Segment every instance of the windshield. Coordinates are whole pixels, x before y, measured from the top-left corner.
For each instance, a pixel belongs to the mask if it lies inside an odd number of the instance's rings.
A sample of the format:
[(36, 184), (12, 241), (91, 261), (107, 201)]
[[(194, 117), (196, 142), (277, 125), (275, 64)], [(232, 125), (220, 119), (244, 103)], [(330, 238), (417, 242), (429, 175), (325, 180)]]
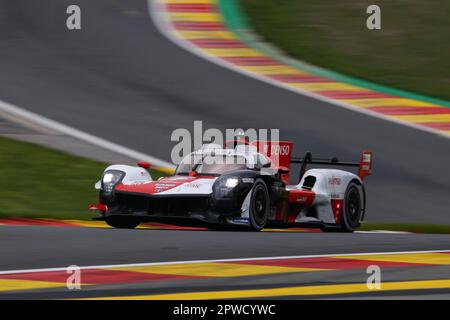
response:
[(180, 164), (177, 169), (176, 174), (187, 174), (194, 169), (198, 174), (222, 174), (238, 170), (242, 170), (247, 168), (245, 158), (241, 156), (231, 155), (191, 155), (183, 160)]

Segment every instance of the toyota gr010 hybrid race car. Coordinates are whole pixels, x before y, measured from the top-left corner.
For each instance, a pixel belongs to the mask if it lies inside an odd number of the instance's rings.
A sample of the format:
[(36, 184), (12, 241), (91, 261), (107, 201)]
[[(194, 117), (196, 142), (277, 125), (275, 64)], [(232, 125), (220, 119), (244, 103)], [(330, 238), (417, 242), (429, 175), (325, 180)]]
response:
[[(214, 228), (245, 226), (258, 231), (267, 226), (285, 227), (294, 226), (314, 226), (326, 231), (352, 232), (359, 226), (364, 217), (366, 205), (366, 196), (363, 179), (371, 173), (372, 152), (368, 151), (363, 152), (359, 163), (341, 162), (336, 158), (328, 159), (314, 159), (309, 152), (302, 158), (291, 158), (293, 143), (288, 141), (273, 142), (269, 141), (257, 141), (243, 144), (239, 141), (226, 142), (225, 148), (215, 144), (204, 145), (201, 149), (190, 154), (179, 164), (173, 176), (164, 177), (154, 181), (148, 171), (149, 163), (139, 163), (137, 167), (125, 165), (112, 165), (107, 167), (96, 187), (99, 191), (99, 202), (89, 208), (100, 211), (100, 216), (93, 219), (106, 221), (109, 225), (119, 228), (134, 228), (142, 222), (162, 222), (176, 225), (203, 226)], [(359, 166), (358, 175), (342, 170), (326, 168), (305, 170), (308, 164), (335, 166)], [(290, 163), (301, 164), (298, 184), (288, 185)]]

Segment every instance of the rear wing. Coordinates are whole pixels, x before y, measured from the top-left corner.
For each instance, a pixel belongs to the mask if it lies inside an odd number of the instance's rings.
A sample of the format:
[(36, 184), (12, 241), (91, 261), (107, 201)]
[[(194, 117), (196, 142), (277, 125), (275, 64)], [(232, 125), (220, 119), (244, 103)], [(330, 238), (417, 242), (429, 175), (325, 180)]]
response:
[(337, 166), (358, 167), (358, 176), (363, 180), (367, 176), (371, 175), (372, 171), (372, 151), (368, 150), (364, 150), (361, 155), (359, 162), (345, 162), (339, 161), (338, 157), (329, 158), (331, 159), (323, 158), (313, 158), (311, 152), (307, 152), (303, 158), (291, 157), (291, 163), (302, 164), (299, 177), (299, 182), (300, 182), (306, 170), (307, 165), (310, 164)]

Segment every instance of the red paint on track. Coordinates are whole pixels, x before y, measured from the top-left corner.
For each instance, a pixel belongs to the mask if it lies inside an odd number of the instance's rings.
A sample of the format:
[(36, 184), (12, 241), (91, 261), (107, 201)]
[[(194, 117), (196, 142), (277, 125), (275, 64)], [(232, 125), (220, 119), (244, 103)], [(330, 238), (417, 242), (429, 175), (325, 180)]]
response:
[(442, 107), (401, 107), (390, 106), (386, 107), (370, 107), (366, 109), (388, 115), (419, 115), (440, 114), (450, 114), (450, 108)]
[(333, 82), (332, 80), (317, 76), (311, 75), (271, 75), (267, 77), (283, 82), (288, 83), (318, 83)]
[(425, 122), (423, 123), (417, 123), (419, 124), (428, 127), (441, 130), (450, 130), (450, 122)]
[(273, 65), (271, 66), (277, 65), (281, 67), (283, 66), (278, 62), (270, 58), (256, 56), (254, 57), (231, 57), (223, 58), (223, 60), (227, 61), (234, 64), (242, 66), (264, 66)]
[(194, 3), (172, 3), (170, 4), (166, 4), (166, 10), (169, 12), (195, 12), (199, 13), (203, 12), (208, 13), (213, 12), (217, 12), (215, 5), (208, 4)]
[[(156, 274), (140, 272), (110, 270), (104, 269), (88, 269), (84, 270), (81, 270), (81, 282), (85, 284), (113, 284), (137, 282), (156, 281), (168, 281), (184, 279), (199, 278), (203, 278), (196, 276), (189, 276), (170, 274)], [(66, 283), (69, 274), (64, 271), (50, 271), (48, 272), (37, 272), (23, 273), (0, 275), (0, 279), (28, 280), (29, 281), (41, 281)]]
[(174, 28), (178, 30), (193, 31), (222, 31), (226, 29), (222, 23), (214, 22), (198, 22), (180, 21), (176, 21), (178, 22), (173, 22), (173, 24)]
[(229, 263), (238, 263), (255, 265), (274, 266), (282, 267), (305, 268), (335, 269), (341, 270), (346, 269), (365, 269), (369, 266), (375, 264), (380, 267), (400, 267), (423, 266), (430, 266), (427, 264), (410, 263), (396, 262), (376, 261), (376, 259), (372, 260), (365, 260), (321, 257), (319, 258), (300, 258), (284, 259), (262, 260), (238, 261)]
[(199, 47), (204, 48), (245, 48), (246, 46), (241, 42), (236, 40), (216, 39), (192, 39), (194, 40), (190, 40), (190, 42)]
[(0, 225), (6, 225), (27, 226), (78, 226), (75, 224), (69, 223), (69, 222), (51, 219), (43, 219), (21, 218), (13, 218), (9, 219), (0, 219)]
[(334, 90), (330, 90), (328, 91), (316, 91), (315, 93), (319, 94), (326, 97), (336, 99), (368, 99), (377, 98), (375, 99), (382, 98), (392, 98), (394, 97), (387, 94), (371, 91), (356, 91)]

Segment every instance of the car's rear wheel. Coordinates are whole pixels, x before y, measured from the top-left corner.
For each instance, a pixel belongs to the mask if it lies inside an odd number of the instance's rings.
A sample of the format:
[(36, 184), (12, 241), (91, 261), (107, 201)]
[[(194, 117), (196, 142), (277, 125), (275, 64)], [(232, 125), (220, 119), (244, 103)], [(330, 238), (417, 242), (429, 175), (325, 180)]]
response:
[(268, 190), (265, 183), (261, 180), (257, 180), (254, 185), (252, 191), (249, 214), (250, 218), (250, 223), (253, 230), (258, 231), (262, 230), (266, 224), (268, 218), (270, 207), (270, 200)]
[(108, 225), (115, 228), (124, 229), (133, 229), (137, 227), (140, 223), (140, 221), (133, 219), (122, 217), (107, 217), (105, 220)]
[(343, 205), (342, 213), (341, 222), (339, 226), (326, 226), (322, 227), (322, 231), (331, 232), (354, 232), (359, 225), (364, 211), (364, 207), (362, 191), (362, 187), (354, 182), (350, 182), (346, 190)]
[(355, 183), (351, 182), (347, 188), (345, 197), (344, 201), (342, 225), (343, 230), (347, 232), (353, 232), (359, 225), (361, 219), (363, 206), (362, 201), (362, 196), (360, 191), (360, 187)]

